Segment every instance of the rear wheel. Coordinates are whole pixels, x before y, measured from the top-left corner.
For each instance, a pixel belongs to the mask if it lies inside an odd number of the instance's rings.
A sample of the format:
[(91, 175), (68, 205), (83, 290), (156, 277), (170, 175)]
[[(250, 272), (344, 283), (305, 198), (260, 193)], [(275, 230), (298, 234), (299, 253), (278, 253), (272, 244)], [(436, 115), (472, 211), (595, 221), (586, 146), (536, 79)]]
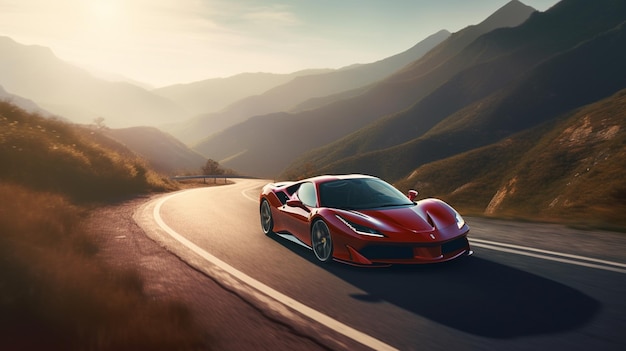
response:
[(273, 220), (270, 205), (268, 201), (264, 199), (261, 204), (260, 209), (260, 215), (261, 225), (263, 232), (267, 235), (271, 234), (273, 230)]
[(332, 238), (328, 227), (325, 222), (321, 220), (316, 220), (313, 224), (311, 231), (311, 236), (312, 248), (314, 252), (317, 259), (322, 262), (328, 262), (332, 260), (332, 256), (333, 248)]

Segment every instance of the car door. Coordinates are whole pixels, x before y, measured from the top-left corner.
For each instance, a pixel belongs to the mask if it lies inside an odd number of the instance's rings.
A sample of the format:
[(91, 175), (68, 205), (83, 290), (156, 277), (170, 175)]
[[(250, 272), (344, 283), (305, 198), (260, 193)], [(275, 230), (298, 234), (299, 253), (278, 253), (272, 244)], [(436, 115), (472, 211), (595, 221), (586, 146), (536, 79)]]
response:
[(286, 224), (290, 233), (304, 243), (310, 246), (311, 244), (310, 231), (310, 219), (312, 215), (312, 211), (317, 207), (317, 193), (314, 184), (310, 182), (304, 182), (288, 202), (282, 207)]

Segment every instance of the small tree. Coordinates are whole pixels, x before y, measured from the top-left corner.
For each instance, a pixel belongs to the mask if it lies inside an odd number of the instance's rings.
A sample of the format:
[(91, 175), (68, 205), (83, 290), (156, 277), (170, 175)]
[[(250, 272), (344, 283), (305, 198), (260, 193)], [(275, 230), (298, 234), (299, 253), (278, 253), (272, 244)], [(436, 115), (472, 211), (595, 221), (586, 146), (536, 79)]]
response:
[(205, 165), (202, 169), (203, 175), (221, 175), (225, 173), (225, 171), (216, 160), (208, 159)]
[(93, 121), (95, 125), (98, 130), (108, 129), (106, 125), (105, 124), (105, 118), (100, 116), (100, 117), (95, 118)]

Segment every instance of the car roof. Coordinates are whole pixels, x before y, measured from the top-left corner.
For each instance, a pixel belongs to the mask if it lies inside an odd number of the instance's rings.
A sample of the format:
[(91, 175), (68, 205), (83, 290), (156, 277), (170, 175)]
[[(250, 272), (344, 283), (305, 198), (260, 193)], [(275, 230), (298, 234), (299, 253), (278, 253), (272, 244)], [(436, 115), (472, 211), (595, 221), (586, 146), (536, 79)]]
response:
[(340, 175), (322, 175), (306, 179), (301, 182), (308, 182), (306, 181), (317, 183), (317, 184), (335, 180), (358, 179), (366, 178), (371, 179), (378, 179), (372, 176), (360, 174), (342, 174)]

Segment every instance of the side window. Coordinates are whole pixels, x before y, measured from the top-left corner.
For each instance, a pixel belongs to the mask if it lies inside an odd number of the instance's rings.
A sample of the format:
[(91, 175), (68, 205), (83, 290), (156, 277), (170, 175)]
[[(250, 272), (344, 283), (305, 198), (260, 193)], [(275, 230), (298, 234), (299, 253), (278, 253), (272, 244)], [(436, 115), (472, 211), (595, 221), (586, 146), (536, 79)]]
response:
[(313, 183), (303, 183), (300, 187), (298, 191), (298, 197), (302, 203), (310, 207), (317, 207), (317, 199), (316, 194), (315, 187)]

